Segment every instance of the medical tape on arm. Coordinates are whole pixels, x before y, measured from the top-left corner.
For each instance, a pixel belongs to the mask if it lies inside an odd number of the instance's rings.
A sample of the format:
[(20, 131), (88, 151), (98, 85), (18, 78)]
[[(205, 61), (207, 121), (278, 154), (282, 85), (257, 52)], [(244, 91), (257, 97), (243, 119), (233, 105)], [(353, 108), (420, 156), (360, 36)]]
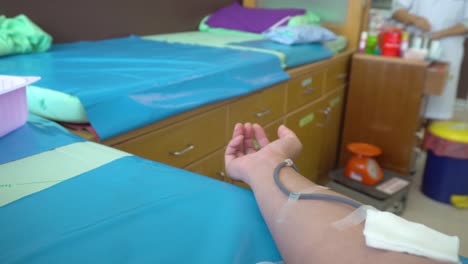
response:
[(289, 195), (288, 200), (285, 205), (281, 208), (278, 214), (278, 217), (276, 221), (278, 223), (283, 223), (289, 211), (296, 203), (300, 198), (301, 195), (308, 193), (313, 193), (317, 191), (318, 190), (322, 190), (327, 189), (329, 188), (322, 186), (319, 185), (308, 188), (301, 192), (291, 192)]
[(366, 205), (362, 205), (342, 219), (339, 220), (332, 223), (332, 226), (336, 229), (340, 231), (342, 231), (360, 224), (366, 219), (368, 210), (377, 210), (377, 209), (371, 206)]

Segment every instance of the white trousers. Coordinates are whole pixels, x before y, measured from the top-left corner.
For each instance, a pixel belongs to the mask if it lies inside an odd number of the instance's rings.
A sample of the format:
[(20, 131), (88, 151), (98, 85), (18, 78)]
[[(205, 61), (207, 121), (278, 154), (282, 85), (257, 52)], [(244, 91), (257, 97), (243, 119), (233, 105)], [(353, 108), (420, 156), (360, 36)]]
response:
[(431, 119), (438, 119), (442, 120), (451, 119), (453, 116), (455, 105), (459, 79), (460, 69), (464, 54), (463, 42), (464, 38), (456, 37), (442, 40), (441, 42), (442, 50), (442, 55), (441, 60), (447, 61), (450, 64), (449, 69), (449, 76), (443, 93), (439, 96), (430, 96), (428, 102), (425, 114), (425, 117)]

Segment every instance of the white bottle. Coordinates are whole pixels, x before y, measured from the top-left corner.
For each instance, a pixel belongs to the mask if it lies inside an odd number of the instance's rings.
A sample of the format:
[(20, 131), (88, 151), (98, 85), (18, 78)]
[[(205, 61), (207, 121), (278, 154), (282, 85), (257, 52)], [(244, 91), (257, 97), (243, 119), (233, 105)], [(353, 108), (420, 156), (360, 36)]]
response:
[(361, 53), (365, 53), (366, 46), (368, 34), (366, 31), (363, 31), (361, 34), (361, 36), (359, 46), (359, 52)]
[(404, 58), (407, 51), (409, 47), (409, 33), (405, 31), (403, 31), (401, 37), (400, 53), (400, 57), (402, 57)]
[(439, 40), (432, 40), (431, 42), (429, 54), (429, 59), (434, 60), (438, 60), (440, 59), (442, 50), (441, 49), (441, 44)]

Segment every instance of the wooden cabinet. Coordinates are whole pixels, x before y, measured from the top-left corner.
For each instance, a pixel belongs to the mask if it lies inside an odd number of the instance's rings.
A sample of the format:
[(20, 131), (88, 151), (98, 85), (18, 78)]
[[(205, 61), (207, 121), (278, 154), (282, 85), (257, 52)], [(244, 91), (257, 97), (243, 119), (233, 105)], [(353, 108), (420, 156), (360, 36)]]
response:
[(319, 178), (316, 180), (320, 183), (324, 183), (328, 180), (328, 172), (335, 168), (338, 160), (339, 147), (339, 143), (345, 97), (345, 87), (343, 86), (327, 95), (325, 99), (325, 104), (326, 106), (323, 113), (326, 115), (326, 120), (324, 124), (322, 136), (322, 141), (320, 153), (320, 159), (318, 165)]
[(189, 164), (224, 146), (226, 141), (225, 137), (226, 133), (226, 128), (225, 124), (226, 116), (226, 107), (220, 107), (220, 108), (204, 113), (186, 120), (150, 133), (143, 135), (120, 144), (115, 145), (115, 147), (133, 154), (178, 167), (184, 167)]
[(424, 62), (410, 61), (397, 58), (389, 58), (360, 54), (353, 55), (350, 83), (346, 107), (340, 159), (342, 166), (349, 159), (350, 155), (346, 149), (346, 145), (352, 142), (365, 142), (379, 146), (384, 152), (378, 159), (382, 167), (407, 175), (412, 171), (413, 149), (417, 142), (415, 134), (420, 127), (422, 114), (424, 110), (425, 82), (428, 75), (428, 64)]
[(303, 145), (303, 148), (300, 154), (296, 159), (295, 162), (301, 174), (313, 181), (316, 180), (318, 173), (318, 164), (320, 157), (320, 152), (322, 141), (322, 135), (324, 123), (326, 121), (322, 113), (325, 107), (323, 99), (319, 101), (311, 104), (290, 115), (286, 119), (286, 126), (293, 130), (301, 141)]
[(325, 70), (319, 70), (308, 73), (302, 75), (294, 78), (289, 81), (288, 86), (287, 108), (288, 112), (289, 112), (299, 107), (318, 99), (322, 96), (322, 91), (324, 84), (325, 74)]
[(229, 128), (232, 129), (236, 123), (243, 123), (248, 122), (253, 123), (257, 123), (261, 125), (265, 125), (275, 120), (284, 115), (285, 111), (284, 106), (285, 90), (286, 84), (283, 83), (263, 90), (242, 98), (228, 106)]
[(347, 83), (348, 79), (349, 67), (349, 58), (341, 58), (339, 59), (334, 61), (330, 66), (327, 72), (326, 80), (326, 84), (324, 87), (324, 94), (328, 93), (334, 89), (339, 88), (343, 86)]
[(226, 177), (224, 162), (224, 148), (223, 148), (211, 154), (201, 160), (189, 165), (185, 169), (196, 173), (210, 177), (218, 180), (225, 181), (227, 180), (227, 175)]

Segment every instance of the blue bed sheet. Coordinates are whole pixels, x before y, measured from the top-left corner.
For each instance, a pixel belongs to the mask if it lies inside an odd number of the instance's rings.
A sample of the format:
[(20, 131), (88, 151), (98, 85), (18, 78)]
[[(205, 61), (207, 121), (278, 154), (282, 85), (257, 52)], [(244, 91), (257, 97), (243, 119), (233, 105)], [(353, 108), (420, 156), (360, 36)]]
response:
[(0, 208), (0, 263), (139, 263), (256, 263), (262, 261), (279, 261), (281, 258), (250, 191), (199, 175), (158, 163), (132, 156), (119, 159), (96, 169)]
[(319, 61), (333, 57), (333, 52), (328, 49), (321, 43), (300, 44), (296, 45), (286, 45), (275, 42), (270, 40), (265, 39), (263, 40), (257, 40), (241, 42), (229, 43), (229, 45), (234, 46), (240, 46), (272, 50), (280, 52), (286, 55), (286, 59), (285, 63), (287, 68), (289, 68)]
[(274, 55), (248, 51), (144, 40), (138, 36), (107, 40), (54, 45), (49, 52), (6, 57), (0, 60), (0, 73), (15, 75), (35, 75), (43, 77), (36, 85), (77, 96), (84, 106), (88, 118), (102, 140), (106, 139), (170, 116), (206, 104), (246, 94), (288, 79), (289, 77), (282, 69), (278, 58)]
[(18, 129), (0, 138), (0, 164), (9, 162), (46, 151), (72, 143), (83, 141), (81, 138), (70, 133), (58, 124), (34, 115), (30, 115), (26, 124)]
[[(159, 163), (133, 156), (129, 156), (114, 161), (100, 167), (4, 206), (0, 207), (0, 263), (161, 263), (256, 263), (262, 261), (279, 261), (280, 256), (255, 201), (252, 192), (232, 185)], [(49, 120), (31, 116), (26, 126), (0, 139), (0, 158), (13, 154), (16, 158), (24, 157), (82, 140)], [(8, 147), (17, 144), (18, 150)]]

